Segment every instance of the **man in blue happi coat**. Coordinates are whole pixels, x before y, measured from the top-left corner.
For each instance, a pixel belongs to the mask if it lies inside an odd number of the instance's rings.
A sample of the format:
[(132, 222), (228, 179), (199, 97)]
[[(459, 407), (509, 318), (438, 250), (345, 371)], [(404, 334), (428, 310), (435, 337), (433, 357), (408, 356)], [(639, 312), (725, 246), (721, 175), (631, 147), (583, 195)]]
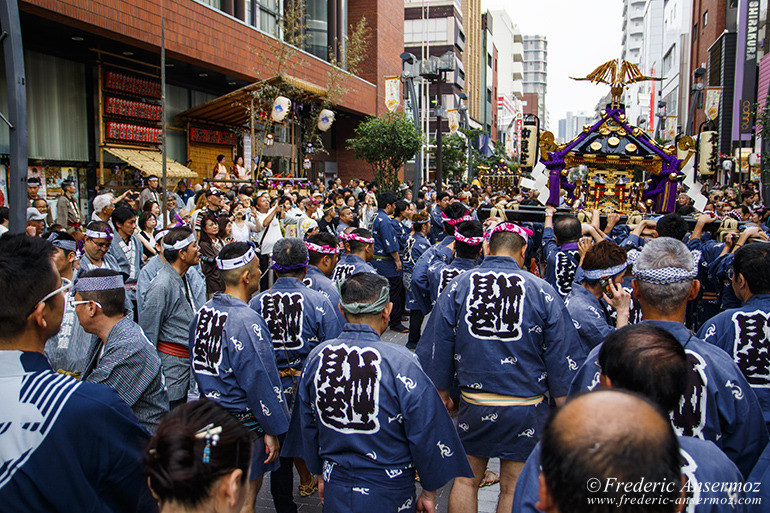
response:
[[(592, 247), (586, 252), (580, 268), (582, 279), (581, 283), (575, 283), (565, 300), (565, 304), (575, 327), (579, 333), (587, 352), (599, 343), (616, 328), (620, 328), (628, 324), (631, 304), (631, 296), (623, 287), (623, 281), (627, 266), (626, 251), (613, 242), (606, 239)], [(611, 319), (603, 305), (602, 299), (609, 303), (615, 313), (615, 320)], [(611, 299), (607, 293), (613, 294)]]
[(328, 298), (342, 326), (345, 322), (338, 307), (339, 301), (339, 293), (330, 278), (338, 262), (339, 254), (339, 245), (336, 237), (327, 233), (319, 233), (309, 237), (306, 243), (309, 255), (309, 259), (306, 276), (303, 281), (308, 287), (321, 293)]
[[(688, 301), (696, 297), (699, 289), (697, 259), (682, 242), (666, 236), (649, 241), (633, 262), (634, 295), (639, 300), (645, 321), (641, 324), (649, 323), (669, 331), (684, 347), (690, 367), (687, 388), (672, 416), (672, 422), (679, 434), (713, 441), (738, 467), (744, 476), (748, 476), (769, 436), (758, 400), (735, 362), (722, 350), (696, 337), (683, 323)], [(570, 388), (572, 394), (599, 386), (600, 374), (597, 366), (600, 344), (591, 351)]]
[(397, 195), (391, 191), (385, 191), (378, 196), (378, 211), (374, 219), (372, 227), (372, 235), (374, 239), (374, 252), (372, 264), (378, 273), (388, 279), (390, 286), (391, 300), (393, 304), (392, 317), (390, 321), (390, 330), (404, 334), (409, 331), (401, 322), (404, 311), (404, 298), (402, 278), (402, 267), (400, 253), (402, 246), (400, 239), (402, 232), (402, 228), (397, 229), (390, 216), (394, 214)]
[[(599, 356), (601, 387), (607, 389), (621, 389), (640, 394), (668, 414), (678, 407), (678, 403), (687, 386), (688, 363), (685, 350), (675, 337), (662, 328), (647, 324), (625, 327), (613, 332), (603, 341)], [(678, 436), (681, 458), (681, 470), (687, 480), (685, 488), (692, 491), (687, 496), (689, 502), (684, 511), (691, 513), (718, 513), (726, 510), (726, 505), (730, 505), (729, 511), (743, 512), (745, 507), (736, 500), (744, 496), (739, 491), (744, 479), (737, 467), (716, 445), (709, 441), (687, 436)], [(514, 498), (513, 511), (517, 513), (537, 513), (538, 483), (541, 449), (539, 443), (528, 459), (519, 477)], [(732, 491), (727, 487), (709, 491), (704, 488), (704, 484), (710, 487), (712, 483), (723, 483), (734, 486)], [(615, 412), (611, 412), (603, 421), (615, 422)]]
[(739, 248), (734, 254), (731, 272), (732, 289), (744, 305), (739, 308), (731, 309), (718, 314), (703, 325), (698, 333), (700, 338), (721, 348), (733, 358), (757, 396), (761, 406), (766, 424), (770, 425), (770, 245), (760, 242), (753, 242)]
[(278, 468), (279, 437), (288, 430), (288, 411), (282, 391), (269, 330), (263, 318), (247, 305), (247, 301), (259, 289), (261, 275), (259, 261), (253, 244), (241, 242), (227, 244), (220, 252), (215, 262), (225, 284), (225, 291), (216, 293), (197, 313), (190, 326), (190, 359), (193, 373), (201, 394), (225, 407), (246, 427), (253, 433), (255, 438), (250, 475), (249, 495), (246, 505), (252, 512), (264, 473)]
[[(273, 260), (272, 268), (278, 278), (270, 289), (253, 298), (248, 305), (264, 318), (271, 336), (274, 350), (274, 356), (281, 379), (285, 400), (291, 412), (297, 387), (307, 356), (319, 343), (337, 336), (342, 328), (330, 302), (322, 293), (310, 289), (303, 283), (309, 258), (305, 242), (297, 238), (284, 238), (275, 243), (272, 256)], [(279, 512), (291, 510), (293, 480), (292, 463), (296, 464), (300, 477), (300, 496), (312, 494), (318, 484), (301, 459), (294, 462), (289, 457), (281, 457), (279, 470), (272, 472), (271, 487), (276, 508)]]
[(497, 511), (510, 510), (517, 475), (540, 435), (540, 430), (548, 415), (547, 392), (559, 405), (564, 399), (570, 382), (585, 357), (585, 352), (567, 311), (554, 289), (543, 280), (520, 268), (531, 232), (515, 224), (504, 222), (491, 229), (485, 248), (486, 257), (480, 266), (457, 277), (441, 294), (418, 349), (421, 362), (444, 399), (449, 403), (449, 389), (456, 371), (461, 393), (458, 421), (458, 429), (475, 477), (455, 479), (449, 502), (450, 513), (477, 511), (478, 486), (483, 476), (489, 458), (501, 458), (501, 492)]
[(431, 227), (429, 236), (432, 243), (437, 243), (444, 237), (444, 216), (441, 214), (447, 214), (446, 210), (452, 203), (452, 197), (449, 191), (441, 191), (436, 196), (436, 203), (430, 213), (430, 217)]
[(338, 260), (331, 277), (332, 282), (338, 287), (342, 284), (347, 277), (360, 272), (377, 272), (370, 263), (372, 259), (374, 250), (374, 240), (370, 231), (363, 228), (352, 229), (348, 234), (344, 232), (340, 233), (340, 239), (344, 242), (345, 248), (345, 252)]
[[(311, 471), (323, 477), (324, 511), (328, 513), (350, 513), (435, 511), (436, 490), (455, 477), (472, 475), (457, 433), (437, 391), (421, 368), (415, 356), (403, 347), (383, 342), (379, 336), (387, 329), (391, 307), (387, 279), (372, 273), (357, 273), (342, 284), (340, 305), (348, 321), (339, 337), (319, 345), (308, 358), (301, 381), (285, 450), (304, 459)], [(418, 473), (423, 490), (419, 497), (415, 498), (414, 474)]]
[(455, 229), (454, 238), (454, 258), (448, 264), (438, 259), (428, 268), (428, 278), (430, 286), (431, 301), (434, 305), (441, 292), (458, 276), (478, 265), (477, 261), (482, 249), (482, 244), (484, 240), (484, 227), (479, 221), (467, 221), (459, 224)]
[(41, 512), (93, 510), (103, 512), (157, 512), (142, 472), (141, 455), (149, 436), (130, 409), (114, 390), (104, 385), (77, 381), (71, 377), (53, 372), (43, 352), (44, 345), (60, 328), (65, 300), (64, 296), (71, 283), (63, 283), (51, 260), (53, 247), (46, 239), (6, 234), (0, 240), (0, 354), (0, 483), (0, 509), (7, 511)]
[(543, 252), (546, 263), (545, 279), (557, 292), (563, 300), (571, 291), (579, 261), (578, 250), (578, 243), (582, 234), (582, 227), (580, 222), (576, 217), (569, 215), (560, 215), (553, 219), (556, 211), (553, 207), (547, 207), (546, 210), (542, 241)]
[(413, 350), (416, 348), (420, 336), (424, 315), (421, 309), (416, 308), (415, 291), (412, 285), (412, 279), (415, 264), (420, 257), (431, 246), (425, 234), (429, 228), (429, 216), (427, 212), (422, 211), (415, 213), (412, 219), (413, 232), (406, 240), (402, 262), (403, 268), (403, 281), (406, 294), (405, 298), (407, 307), (409, 311), (409, 334), (406, 347)]

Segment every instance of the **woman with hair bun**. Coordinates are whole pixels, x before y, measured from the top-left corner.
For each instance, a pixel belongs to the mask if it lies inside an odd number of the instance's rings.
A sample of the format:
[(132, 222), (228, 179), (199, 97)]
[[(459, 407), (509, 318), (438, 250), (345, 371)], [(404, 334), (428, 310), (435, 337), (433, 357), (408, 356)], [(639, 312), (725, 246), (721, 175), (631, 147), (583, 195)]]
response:
[(205, 399), (181, 405), (170, 412), (161, 423), (149, 444), (144, 456), (145, 469), (153, 496), (158, 500), (161, 513), (180, 512), (201, 512), (236, 513), (242, 510), (253, 511), (253, 504), (244, 507), (249, 491), (248, 481), (253, 441), (251, 433), (223, 407), (212, 401)]

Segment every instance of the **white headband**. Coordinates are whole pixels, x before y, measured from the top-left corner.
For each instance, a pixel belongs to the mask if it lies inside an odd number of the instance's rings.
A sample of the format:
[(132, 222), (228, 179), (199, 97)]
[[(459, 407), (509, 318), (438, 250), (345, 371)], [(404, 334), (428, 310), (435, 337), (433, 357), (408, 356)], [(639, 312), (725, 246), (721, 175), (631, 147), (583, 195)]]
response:
[(225, 271), (239, 268), (251, 262), (257, 255), (254, 247), (252, 245), (246, 253), (238, 257), (227, 259), (216, 258), (217, 267), (221, 270)]
[(168, 230), (163, 230), (159, 232), (154, 236), (154, 239), (156, 243), (160, 243), (165, 235), (170, 231)]
[(588, 280), (593, 281), (599, 280), (606, 277), (614, 276), (626, 269), (628, 264), (625, 262), (609, 268), (603, 269), (583, 270), (584, 278)]
[(112, 234), (108, 231), (102, 232), (86, 229), (85, 236), (94, 239), (105, 239), (110, 240), (113, 238)]
[(185, 249), (184, 248), (197, 241), (193, 233), (186, 238), (182, 240), (178, 241), (172, 245), (166, 244), (168, 243), (163, 242), (163, 249), (171, 251), (177, 250)]

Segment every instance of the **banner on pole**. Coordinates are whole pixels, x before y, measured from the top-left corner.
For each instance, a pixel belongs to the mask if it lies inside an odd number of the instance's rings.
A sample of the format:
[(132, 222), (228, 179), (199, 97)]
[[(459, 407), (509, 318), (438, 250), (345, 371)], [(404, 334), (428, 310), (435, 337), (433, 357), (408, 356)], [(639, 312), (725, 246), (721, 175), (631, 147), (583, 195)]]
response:
[(706, 91), (706, 99), (704, 109), (706, 114), (708, 118), (712, 120), (716, 120), (718, 116), (721, 97), (721, 88), (708, 88)]
[(456, 109), (451, 109), (447, 111), (447, 117), (449, 129), (451, 134), (454, 134), (458, 130), (459, 126), (460, 118), (459, 111)]
[(390, 77), (385, 77), (385, 104), (389, 111), (392, 112), (397, 108), (400, 102), (401, 93), (400, 86), (400, 77), (396, 76), (392, 76)]

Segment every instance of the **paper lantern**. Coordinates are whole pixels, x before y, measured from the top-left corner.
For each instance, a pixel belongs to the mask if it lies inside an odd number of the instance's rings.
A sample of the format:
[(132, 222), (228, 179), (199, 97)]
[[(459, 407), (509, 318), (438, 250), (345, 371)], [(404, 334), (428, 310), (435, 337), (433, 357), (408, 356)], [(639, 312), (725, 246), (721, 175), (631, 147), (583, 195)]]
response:
[(271, 114), (271, 119), (276, 122), (282, 122), (284, 118), (288, 115), (289, 109), (291, 105), (291, 101), (287, 98), (282, 96), (278, 96), (275, 100), (273, 106)]
[(323, 132), (327, 131), (331, 126), (335, 119), (335, 115), (333, 111), (326, 109), (322, 109), (319, 114), (318, 125), (318, 129)]
[(715, 131), (705, 131), (700, 134), (698, 153), (698, 170), (701, 176), (711, 176), (717, 171), (719, 162), (718, 157), (718, 133)]

